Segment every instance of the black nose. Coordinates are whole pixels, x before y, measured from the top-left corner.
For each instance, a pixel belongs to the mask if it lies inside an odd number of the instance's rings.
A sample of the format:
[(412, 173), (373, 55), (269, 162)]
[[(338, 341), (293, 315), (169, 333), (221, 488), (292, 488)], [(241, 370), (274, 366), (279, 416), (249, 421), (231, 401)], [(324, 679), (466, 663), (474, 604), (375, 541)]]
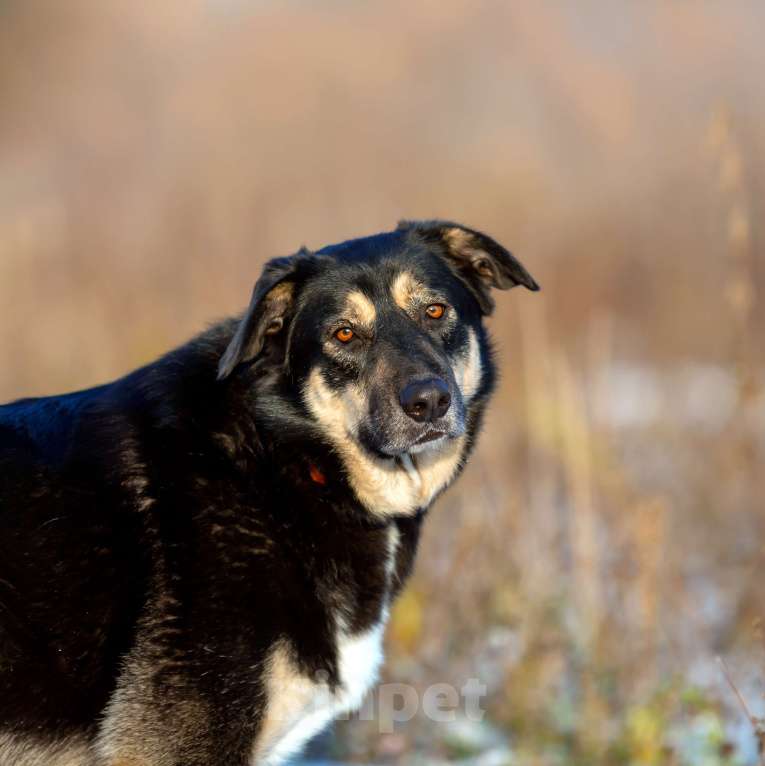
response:
[(447, 384), (442, 379), (429, 379), (409, 383), (400, 392), (400, 402), (401, 406), (408, 416), (418, 422), (432, 422), (443, 416), (449, 410), (451, 398)]

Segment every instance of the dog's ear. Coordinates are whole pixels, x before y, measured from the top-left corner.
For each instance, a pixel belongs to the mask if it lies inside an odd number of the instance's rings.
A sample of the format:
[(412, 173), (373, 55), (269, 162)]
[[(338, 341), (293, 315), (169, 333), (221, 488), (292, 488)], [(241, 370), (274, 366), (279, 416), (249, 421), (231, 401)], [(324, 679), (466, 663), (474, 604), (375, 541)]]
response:
[(220, 359), (218, 367), (218, 381), (227, 378), (239, 364), (253, 360), (262, 352), (267, 335), (275, 335), (281, 331), (291, 310), (295, 296), (297, 276), (302, 266), (310, 259), (311, 253), (304, 249), (294, 255), (272, 259), (267, 262), (260, 277), (254, 287), (250, 303), (231, 341)]
[(450, 265), (475, 296), (484, 315), (492, 314), (494, 303), (490, 293), (491, 288), (506, 290), (519, 285), (533, 291), (540, 290), (539, 286), (519, 261), (507, 250), (487, 235), (450, 221), (433, 220), (429, 221), (401, 221), (397, 230), (407, 231), (429, 244), (436, 246), (446, 258)]

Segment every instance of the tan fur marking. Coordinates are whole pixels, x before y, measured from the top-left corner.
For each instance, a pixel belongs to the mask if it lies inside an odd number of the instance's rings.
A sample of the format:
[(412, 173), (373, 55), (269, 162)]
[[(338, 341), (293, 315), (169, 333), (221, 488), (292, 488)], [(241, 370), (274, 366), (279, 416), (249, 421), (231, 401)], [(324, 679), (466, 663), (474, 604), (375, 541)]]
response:
[(407, 310), (411, 308), (413, 304), (417, 302), (418, 297), (425, 295), (427, 291), (424, 285), (409, 272), (403, 271), (396, 276), (391, 286), (391, 293), (396, 304), (402, 309)]
[(58, 741), (46, 742), (29, 737), (0, 733), (0, 765), (5, 766), (93, 766), (95, 762), (92, 754), (85, 739), (78, 737), (69, 737)]
[(281, 282), (272, 288), (267, 294), (266, 300), (285, 301), (289, 301), (293, 297), (294, 289), (294, 284), (290, 282)]
[[(135, 645), (126, 655), (116, 687), (105, 709), (93, 747), (99, 757), (98, 764), (133, 766), (173, 766), (178, 763), (188, 742), (199, 741), (199, 734), (209, 727), (209, 711), (207, 705), (179, 671), (185, 660), (168, 650), (168, 645), (180, 630), (173, 621), (179, 602), (167, 589), (162, 575), (157, 575), (153, 582), (153, 592), (149, 606), (141, 620)], [(159, 693), (154, 683), (155, 676), (162, 670), (171, 671), (167, 678), (169, 690)]]
[(382, 637), (388, 609), (383, 609), (380, 622), (365, 632), (358, 634), (348, 634), (342, 619), (337, 620), (337, 639), (339, 686), (332, 690), (324, 677), (309, 678), (300, 672), (293, 659), (289, 644), (282, 640), (274, 645), (266, 663), (267, 706), (264, 718), (252, 749), (251, 764), (261, 766), (276, 766), (283, 763), (299, 751), (308, 740), (325, 727), (336, 716), (357, 708), (361, 703), (364, 695), (376, 680), (379, 666), (382, 661)]
[(418, 508), (426, 507), (440, 491), (446, 487), (457, 471), (466, 438), (462, 437), (449, 442), (442, 448), (424, 451), (412, 457), (414, 471), (408, 471), (392, 459), (377, 459), (364, 452), (352, 437), (364, 412), (365, 399), (361, 391), (351, 387), (342, 395), (332, 391), (324, 382), (319, 369), (313, 369), (304, 388), (304, 398), (310, 411), (323, 426), (342, 458), (350, 485), (361, 503), (372, 513), (385, 517), (397, 514), (414, 514)]
[(288, 309), (292, 301), (294, 293), (294, 284), (289, 282), (284, 282), (278, 284), (267, 293), (264, 300), (267, 307), (267, 313), (272, 315), (271, 321), (265, 331), (265, 335), (272, 335), (278, 333), (283, 327), (283, 315)]
[(349, 293), (346, 299), (347, 311), (350, 319), (353, 319), (364, 325), (373, 326), (376, 318), (376, 310), (372, 301), (360, 291), (354, 291)]
[(482, 377), (482, 367), (480, 353), (480, 347), (475, 333), (472, 329), (468, 331), (468, 348), (466, 353), (458, 358), (452, 364), (456, 380), (462, 394), (466, 406), (475, 395), (481, 383)]
[[(171, 766), (177, 762), (187, 742), (192, 741), (206, 729), (208, 721), (207, 710), (191, 689), (180, 689), (181, 675), (168, 676), (168, 680), (176, 684), (177, 698), (158, 700), (154, 696), (148, 669), (121, 682), (107, 708), (106, 715), (101, 725), (95, 747), (101, 759), (97, 763), (105, 763), (111, 766)], [(166, 660), (160, 664), (165, 667), (180, 664), (173, 660)]]
[(485, 251), (479, 246), (474, 235), (459, 229), (450, 229), (445, 232), (444, 238), (451, 253), (461, 259), (469, 259), (480, 274), (489, 277), (491, 274), (491, 270), (481, 266), (482, 256), (486, 255)]
[(389, 587), (393, 585), (395, 580), (398, 585), (397, 570), (397, 557), (400, 540), (400, 533), (396, 524), (391, 524), (388, 531), (388, 557), (385, 568), (387, 583)]
[(445, 230), (444, 234), (444, 238), (450, 248), (456, 251), (462, 251), (469, 247), (470, 247), (473, 235), (459, 228), (453, 228)]
[(267, 663), (267, 706), (266, 713), (254, 746), (254, 762), (258, 763), (267, 756), (283, 735), (300, 717), (309, 707), (316, 692), (316, 685), (297, 671), (286, 647), (283, 643), (279, 643), (273, 649)]

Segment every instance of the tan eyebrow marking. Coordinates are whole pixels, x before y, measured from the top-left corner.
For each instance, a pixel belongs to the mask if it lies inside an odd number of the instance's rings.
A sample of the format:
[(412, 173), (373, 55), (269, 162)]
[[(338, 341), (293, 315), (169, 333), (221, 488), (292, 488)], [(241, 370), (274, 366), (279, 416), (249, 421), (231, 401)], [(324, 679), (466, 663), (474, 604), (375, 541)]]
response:
[(405, 271), (397, 275), (392, 284), (391, 288), (391, 292), (395, 302), (400, 308), (405, 309), (410, 308), (417, 298), (424, 295), (426, 292), (425, 286), (409, 272)]
[(373, 302), (365, 295), (359, 291), (353, 291), (348, 294), (346, 298), (346, 305), (348, 313), (352, 315), (351, 317), (363, 324), (370, 326), (374, 325), (376, 317), (376, 310)]

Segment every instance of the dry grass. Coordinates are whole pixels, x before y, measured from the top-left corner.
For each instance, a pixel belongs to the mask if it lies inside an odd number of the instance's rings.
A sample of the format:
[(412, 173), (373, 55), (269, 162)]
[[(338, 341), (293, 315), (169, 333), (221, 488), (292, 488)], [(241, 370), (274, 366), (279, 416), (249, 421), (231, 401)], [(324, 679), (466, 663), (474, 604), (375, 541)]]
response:
[[(389, 643), (391, 676), (420, 686), (478, 675), (489, 683), (488, 719), (506, 733), (520, 764), (712, 764), (756, 762), (757, 752), (713, 658), (724, 654), (755, 718), (763, 711), (754, 620), (763, 614), (764, 318), (762, 245), (764, 140), (762, 9), (758, 4), (662, 4), (450, 3), (282, 4), (241, 0), (167, 0), (157, 5), (7, 0), (0, 9), (0, 398), (47, 393), (108, 380), (183, 340), (210, 320), (242, 307), (264, 258), (390, 227), (401, 217), (446, 216), (486, 230), (515, 250), (543, 285), (543, 294), (502, 296), (493, 324), (503, 378), (476, 457), (459, 486), (440, 503), (429, 523), (414, 582), (395, 613)], [(386, 738), (359, 721), (342, 727), (342, 748), (353, 757), (411, 761), (413, 750), (463, 756), (440, 728), (420, 718)]]

